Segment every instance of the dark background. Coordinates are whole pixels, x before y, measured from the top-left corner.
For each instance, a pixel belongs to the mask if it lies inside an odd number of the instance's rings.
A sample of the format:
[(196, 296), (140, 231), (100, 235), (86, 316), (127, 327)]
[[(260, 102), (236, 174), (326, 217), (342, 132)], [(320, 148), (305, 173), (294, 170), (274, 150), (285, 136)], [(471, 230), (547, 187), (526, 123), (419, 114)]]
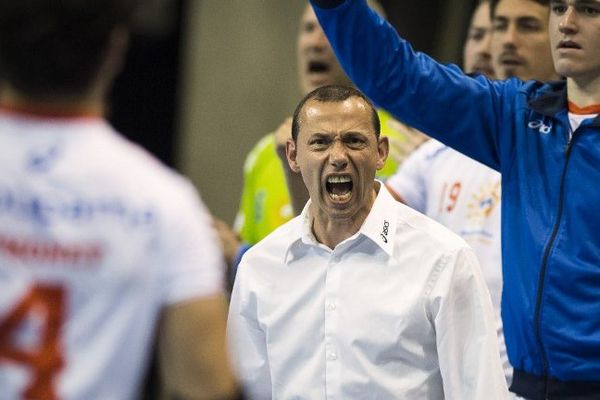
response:
[[(153, 8), (144, 7), (145, 16), (138, 19), (130, 41), (130, 48), (123, 71), (117, 80), (110, 97), (109, 119), (119, 131), (132, 140), (142, 145), (169, 166), (175, 167), (177, 160), (176, 154), (178, 97), (177, 88), (181, 85), (180, 70), (182, 44), (185, 40), (183, 26), (189, 1), (217, 1), (213, 0), (165, 0), (153, 2)], [(392, 25), (419, 50), (427, 53), (443, 61), (460, 63), (460, 45), (466, 34), (466, 22), (474, 7), (474, 1), (468, 0), (455, 1), (447, 0), (381, 0)], [(454, 20), (448, 20), (443, 13), (452, 11)], [(447, 31), (458, 32), (454, 37), (444, 37)], [(462, 5), (458, 11), (452, 9), (453, 3)]]

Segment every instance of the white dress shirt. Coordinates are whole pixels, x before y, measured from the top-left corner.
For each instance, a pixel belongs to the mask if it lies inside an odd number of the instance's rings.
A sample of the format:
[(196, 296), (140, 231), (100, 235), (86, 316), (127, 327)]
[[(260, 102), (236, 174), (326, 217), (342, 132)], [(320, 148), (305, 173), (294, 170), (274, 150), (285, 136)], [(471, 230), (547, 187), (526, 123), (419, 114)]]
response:
[(472, 251), (462, 239), (429, 218), (395, 201), (380, 182), (379, 194), (364, 224), (356, 234), (331, 249), (317, 242), (311, 232), (312, 218), (307, 205), (301, 215), (279, 228), (247, 252), (240, 265), (231, 301), (228, 325), (228, 334), (234, 363), (247, 394), (253, 399), (458, 399), (506, 399), (508, 395), (500, 361), (491, 301)]

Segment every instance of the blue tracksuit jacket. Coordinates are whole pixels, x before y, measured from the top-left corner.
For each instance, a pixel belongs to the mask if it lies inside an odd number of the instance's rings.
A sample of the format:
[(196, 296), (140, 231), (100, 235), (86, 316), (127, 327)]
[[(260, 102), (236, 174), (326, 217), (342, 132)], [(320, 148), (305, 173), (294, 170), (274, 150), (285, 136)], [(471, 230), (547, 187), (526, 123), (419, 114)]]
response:
[(574, 132), (570, 132), (567, 111), (566, 86), (564, 82), (546, 84), (532, 81), (525, 83), (519, 80), (491, 81), (482, 76), (472, 77), (463, 74), (457, 67), (441, 65), (425, 55), (414, 51), (391, 26), (370, 11), (363, 0), (311, 0), (321, 24), (343, 67), (357, 86), (376, 103), (410, 125), (502, 173), (502, 243), (504, 287), (502, 301), (502, 313), (509, 358), (515, 370), (512, 391), (530, 399), (563, 398), (600, 399), (600, 116), (584, 123)]

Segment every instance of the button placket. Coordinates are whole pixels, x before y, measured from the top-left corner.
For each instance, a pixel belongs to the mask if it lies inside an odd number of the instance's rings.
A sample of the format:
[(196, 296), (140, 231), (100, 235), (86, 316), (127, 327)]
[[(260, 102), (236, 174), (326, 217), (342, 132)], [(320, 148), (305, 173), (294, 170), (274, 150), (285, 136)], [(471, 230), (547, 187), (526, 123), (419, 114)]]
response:
[(341, 383), (339, 379), (341, 375), (339, 360), (338, 345), (338, 332), (340, 331), (338, 311), (338, 295), (340, 287), (341, 277), (341, 257), (335, 251), (331, 253), (328, 264), (325, 285), (325, 300), (324, 304), (325, 324), (325, 370), (326, 394), (328, 399), (334, 398), (339, 389)]

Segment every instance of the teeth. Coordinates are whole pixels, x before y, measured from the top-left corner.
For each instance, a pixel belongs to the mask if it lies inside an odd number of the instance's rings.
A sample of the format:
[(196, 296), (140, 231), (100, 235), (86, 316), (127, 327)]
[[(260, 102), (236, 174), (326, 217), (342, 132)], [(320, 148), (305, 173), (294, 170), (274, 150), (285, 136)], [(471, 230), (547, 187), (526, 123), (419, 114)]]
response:
[(341, 195), (330, 193), (331, 198), (335, 201), (344, 201), (348, 200), (351, 196), (351, 194), (349, 191), (348, 193)]
[(351, 181), (350, 177), (346, 176), (332, 176), (327, 179), (328, 184), (329, 183), (346, 183), (351, 182)]

